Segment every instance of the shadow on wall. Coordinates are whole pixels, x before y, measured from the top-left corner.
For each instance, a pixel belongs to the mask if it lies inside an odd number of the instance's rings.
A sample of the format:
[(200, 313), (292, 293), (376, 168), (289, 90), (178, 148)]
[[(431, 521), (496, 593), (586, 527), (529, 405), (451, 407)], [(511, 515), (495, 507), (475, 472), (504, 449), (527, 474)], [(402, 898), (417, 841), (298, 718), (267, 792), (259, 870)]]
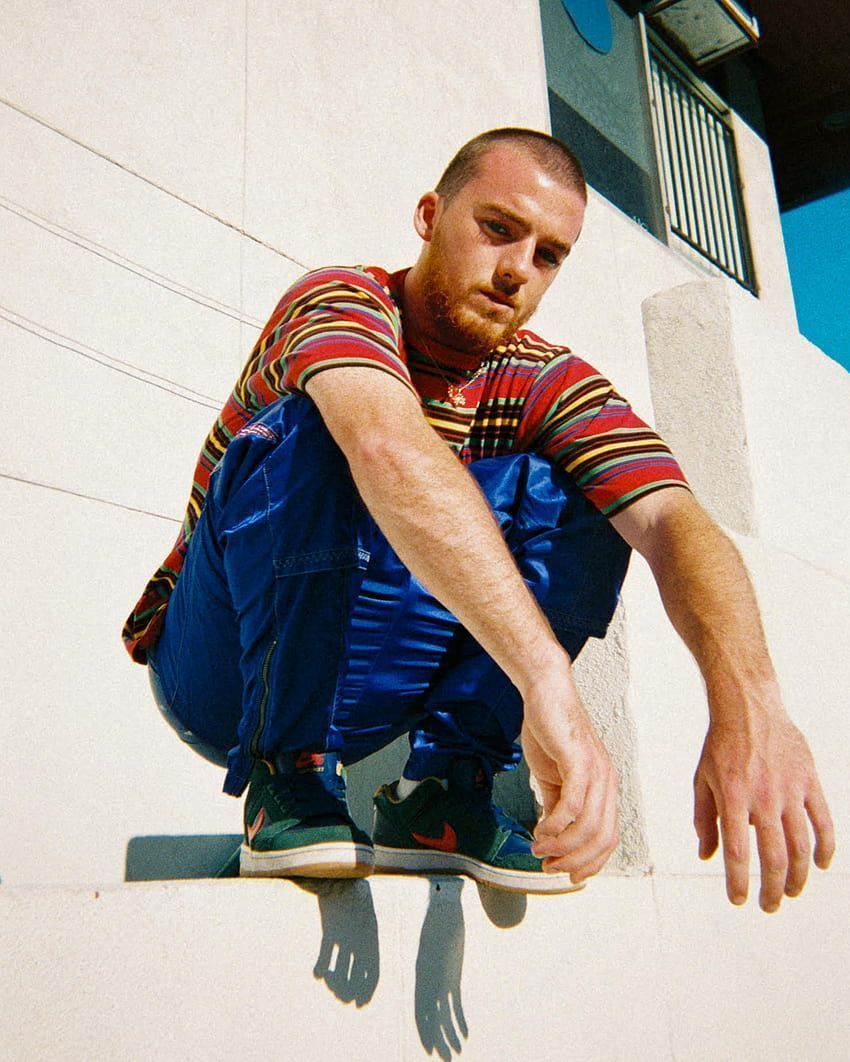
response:
[(449, 878), (442, 882), (431, 881), (428, 907), (421, 931), (416, 963), (415, 992), (415, 1020), (422, 1045), (429, 1054), (436, 1053), (441, 1059), (448, 1060), (462, 1051), (461, 1037), (465, 1040), (469, 1033), (463, 1009), (461, 988), (465, 941), (465, 929), (462, 905), (460, 899), (464, 881)]
[[(429, 879), (429, 903), (420, 934), (415, 967), (414, 1018), (423, 1049), (447, 1062), (460, 1053), (469, 1031), (462, 1004), (462, 978), (465, 943), (465, 926), (461, 898), (465, 880), (450, 876), (436, 876)], [(321, 947), (312, 972), (340, 1002), (361, 1008), (371, 1001), (378, 983), (380, 970), (378, 925), (368, 880), (340, 881), (304, 879), (280, 882), (281, 888), (296, 886), (317, 896), (322, 932)], [(127, 845), (124, 878), (128, 882), (238, 877), (241, 834), (200, 836), (142, 836), (131, 838)], [(372, 794), (379, 784), (398, 777), (408, 754), (407, 738), (403, 738), (348, 769), (348, 795), (353, 818), (366, 829), (371, 829)], [(477, 883), (480, 905), (493, 925), (507, 930), (519, 924), (526, 914), (527, 896), (505, 892)], [(519, 769), (497, 778), (496, 801), (518, 819), (528, 822), (534, 820), (534, 804), (529, 787), (527, 768), (523, 762)]]
[(323, 981), (340, 1002), (347, 1004), (353, 1002), (359, 1008), (371, 1001), (379, 979), (380, 965), (377, 921), (369, 883), (363, 879), (344, 881), (304, 879), (292, 883), (317, 896), (322, 928), (322, 939), (318, 956), (313, 969), (313, 977)]
[(128, 882), (180, 880), (225, 877), (238, 877), (238, 857), (242, 836), (237, 834), (186, 836), (157, 835), (134, 837), (129, 840), (126, 851), (124, 880)]
[[(450, 876), (436, 876), (429, 879), (429, 900), (419, 939), (415, 968), (414, 1018), (423, 1049), (447, 1062), (461, 1052), (469, 1031), (462, 1004), (462, 979), (465, 945), (465, 925), (461, 899), (465, 880)], [(316, 896), (322, 930), (320, 949), (312, 972), (340, 1002), (361, 1008), (371, 1001), (379, 981), (380, 965), (378, 925), (369, 882), (364, 879), (330, 881), (306, 879), (279, 882), (282, 888), (298, 887)], [(125, 881), (238, 876), (239, 835), (185, 837), (137, 837), (128, 843)], [(482, 908), (493, 925), (507, 930), (519, 924), (526, 914), (527, 896), (500, 891), (477, 883)]]
[[(423, 1049), (447, 1062), (460, 1053), (469, 1031), (462, 1004), (462, 979), (465, 943), (465, 926), (461, 897), (465, 882), (453, 876), (438, 877), (429, 880), (429, 903), (420, 933), (415, 969), (414, 1018)], [(368, 880), (350, 881), (306, 881), (293, 883), (317, 896), (322, 926), (322, 941), (313, 972), (341, 1002), (362, 1007), (371, 1000), (377, 986), (380, 968), (377, 921)], [(482, 906), (492, 923), (503, 929), (518, 925), (524, 917), (527, 905), (526, 896), (504, 892), (477, 885)]]

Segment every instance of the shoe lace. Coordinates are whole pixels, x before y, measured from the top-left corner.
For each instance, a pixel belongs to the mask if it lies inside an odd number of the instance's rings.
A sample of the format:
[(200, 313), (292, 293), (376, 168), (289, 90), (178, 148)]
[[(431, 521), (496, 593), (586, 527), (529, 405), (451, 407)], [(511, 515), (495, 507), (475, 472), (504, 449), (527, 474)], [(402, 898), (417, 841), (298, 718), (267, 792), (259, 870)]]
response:
[(305, 821), (324, 819), (348, 818), (345, 790), (342, 779), (335, 775), (321, 777), (311, 771), (278, 774), (271, 779), (271, 790), (278, 805), (283, 812)]

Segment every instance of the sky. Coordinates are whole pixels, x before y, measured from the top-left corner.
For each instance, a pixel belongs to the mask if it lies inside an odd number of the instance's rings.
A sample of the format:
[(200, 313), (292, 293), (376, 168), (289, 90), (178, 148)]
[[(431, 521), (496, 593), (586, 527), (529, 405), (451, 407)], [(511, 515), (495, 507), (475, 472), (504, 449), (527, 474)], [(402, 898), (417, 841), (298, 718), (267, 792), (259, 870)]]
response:
[(800, 332), (850, 371), (850, 189), (844, 191), (782, 214), (782, 225), (791, 275)]

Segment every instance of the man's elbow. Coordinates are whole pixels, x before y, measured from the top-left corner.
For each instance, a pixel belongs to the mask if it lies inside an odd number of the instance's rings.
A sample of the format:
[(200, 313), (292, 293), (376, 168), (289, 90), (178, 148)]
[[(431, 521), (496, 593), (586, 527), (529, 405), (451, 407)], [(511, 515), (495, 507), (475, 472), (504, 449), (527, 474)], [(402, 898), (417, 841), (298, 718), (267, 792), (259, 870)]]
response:
[(689, 490), (669, 488), (654, 492), (638, 500), (612, 519), (612, 523), (625, 540), (647, 560), (653, 570), (663, 568), (680, 548), (697, 547), (720, 539), (728, 541), (727, 537)]
[(381, 476), (393, 479), (408, 471), (420, 468), (430, 463), (433, 444), (446, 448), (433, 434), (423, 423), (424, 431), (406, 431), (399, 426), (379, 424), (360, 431), (349, 440), (348, 446), (343, 448), (355, 478)]

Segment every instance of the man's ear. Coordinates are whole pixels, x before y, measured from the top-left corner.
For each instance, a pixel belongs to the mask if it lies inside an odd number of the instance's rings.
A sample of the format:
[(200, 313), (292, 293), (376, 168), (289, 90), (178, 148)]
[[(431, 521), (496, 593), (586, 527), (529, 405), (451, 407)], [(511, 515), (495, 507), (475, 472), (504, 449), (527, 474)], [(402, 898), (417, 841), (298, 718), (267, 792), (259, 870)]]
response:
[(429, 242), (432, 237), (436, 218), (442, 198), (434, 191), (423, 194), (418, 203), (414, 215), (414, 226), (418, 234), (424, 241)]

